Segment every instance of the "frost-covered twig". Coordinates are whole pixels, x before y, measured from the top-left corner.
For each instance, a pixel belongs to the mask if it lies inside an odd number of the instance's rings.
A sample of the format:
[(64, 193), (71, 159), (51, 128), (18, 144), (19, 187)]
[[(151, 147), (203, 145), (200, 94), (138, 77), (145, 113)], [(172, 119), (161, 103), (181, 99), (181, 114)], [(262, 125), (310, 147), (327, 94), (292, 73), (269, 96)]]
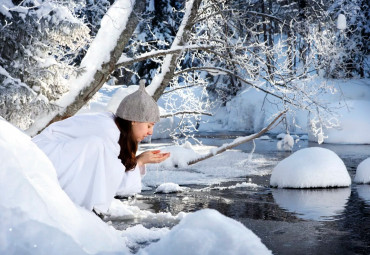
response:
[(210, 48), (214, 48), (214, 46), (208, 46), (192, 45), (188, 45), (186, 46), (180, 46), (165, 50), (156, 50), (144, 53), (138, 56), (133, 57), (129, 58), (124, 55), (121, 56), (116, 65), (116, 69), (117, 69), (124, 66), (128, 66), (134, 63), (143, 61), (148, 59), (152, 59), (158, 57), (165, 56), (169, 54), (181, 53), (182, 51), (187, 50), (205, 50)]
[(212, 116), (212, 114), (210, 113), (205, 112), (191, 111), (180, 111), (182, 112), (178, 112), (169, 114), (162, 115), (159, 117), (164, 118), (173, 117), (173, 116), (185, 114), (199, 115), (203, 115)]
[(201, 157), (188, 162), (188, 165), (191, 165), (219, 154), (244, 143), (255, 139), (259, 137), (271, 129), (271, 128), (275, 123), (277, 121), (288, 111), (284, 110), (267, 126), (261, 130), (257, 133), (245, 137), (241, 137), (237, 138), (232, 142), (228, 144), (225, 144), (218, 148), (213, 150), (207, 154)]

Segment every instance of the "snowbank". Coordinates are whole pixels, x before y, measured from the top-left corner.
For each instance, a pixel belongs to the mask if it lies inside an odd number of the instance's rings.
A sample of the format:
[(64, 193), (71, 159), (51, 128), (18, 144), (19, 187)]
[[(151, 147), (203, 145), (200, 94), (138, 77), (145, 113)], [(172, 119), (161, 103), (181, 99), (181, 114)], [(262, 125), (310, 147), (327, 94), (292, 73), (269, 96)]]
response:
[(337, 215), (341, 215), (345, 209), (346, 205), (351, 193), (351, 188), (339, 188), (337, 189), (303, 190), (281, 189), (272, 189), (272, 194), (275, 201), (280, 207), (290, 212), (295, 213), (297, 217), (308, 220), (314, 220), (319, 221), (332, 220)]
[(211, 254), (234, 255), (254, 254), (259, 255), (268, 254), (272, 254), (255, 234), (240, 223), (223, 215), (216, 211), (211, 209), (204, 209), (188, 215), (165, 236), (156, 243), (154, 243), (139, 252), (140, 255), (173, 254), (180, 255), (184, 254), (200, 255)]
[(360, 163), (357, 168), (356, 173), (354, 180), (354, 182), (359, 183), (370, 183), (370, 157)]
[(343, 162), (335, 153), (327, 149), (316, 147), (312, 147), (299, 150), (283, 160), (276, 166), (272, 172), (270, 183), (271, 186), (281, 188), (318, 188), (341, 187), (346, 187), (351, 185), (351, 179)]
[[(370, 101), (358, 100), (346, 100), (345, 105), (342, 103), (334, 103), (331, 105), (338, 107), (341, 105), (340, 109), (336, 110), (340, 117), (340, 125), (338, 128), (324, 129), (324, 135), (327, 137), (324, 139), (324, 143), (347, 144), (370, 144), (370, 116), (369, 112), (370, 106)], [(318, 140), (309, 132), (309, 140), (314, 141)]]
[(82, 208), (75, 206), (59, 185), (54, 167), (42, 151), (33, 143), (29, 137), (4, 120), (0, 118), (0, 160), (1, 164), (0, 181), (0, 254), (93, 254), (114, 252), (119, 253), (129, 252), (120, 233), (100, 220), (96, 215)]

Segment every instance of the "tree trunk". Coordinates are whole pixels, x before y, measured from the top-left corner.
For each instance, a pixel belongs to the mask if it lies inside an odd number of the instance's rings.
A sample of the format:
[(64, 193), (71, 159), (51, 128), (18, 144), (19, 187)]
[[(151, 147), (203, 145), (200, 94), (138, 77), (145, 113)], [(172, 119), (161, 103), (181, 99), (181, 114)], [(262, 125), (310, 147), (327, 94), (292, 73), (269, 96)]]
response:
[[(169, 84), (173, 78), (176, 67), (177, 59), (181, 53), (167, 54), (163, 61), (161, 73), (156, 75), (153, 79), (151, 84), (147, 87), (148, 93), (152, 95), (155, 100), (157, 101), (163, 93), (165, 89)], [(184, 45), (188, 39), (187, 32), (190, 31), (193, 25), (192, 21), (195, 19), (198, 10), (202, 0), (189, 0), (186, 5), (184, 17), (177, 33), (171, 47), (172, 48)]]
[[(78, 89), (70, 91), (59, 100), (57, 102), (59, 109), (48, 116), (41, 116), (38, 120), (36, 117), (34, 124), (26, 131), (30, 136), (35, 135), (52, 123), (72, 116), (88, 102), (93, 96), (103, 85), (105, 83), (109, 76), (115, 69), (116, 64), (136, 27), (139, 22), (139, 20), (136, 13), (141, 13), (145, 7), (145, 1), (136, 0), (138, 1), (131, 1), (135, 4), (128, 13), (124, 13), (129, 17), (122, 17), (122, 19), (127, 18), (127, 22), (123, 25), (124, 27), (117, 41), (112, 48), (107, 47), (107, 50), (110, 50), (110, 56), (108, 60), (101, 63), (96, 63), (99, 60), (89, 58), (89, 51), (99, 50), (103, 52), (101, 48), (96, 48), (92, 47), (94, 40), (92, 43), (86, 55), (82, 61), (82, 63), (87, 62), (87, 65), (92, 64), (88, 62), (94, 62), (96, 67), (91, 71), (94, 73), (88, 74), (88, 79), (84, 78), (83, 79), (84, 73), (72, 82), (72, 88), (78, 88)], [(99, 36), (99, 32), (106, 37), (109, 30), (105, 31), (102, 27), (98, 32), (95, 41)], [(124, 2), (125, 0), (121, 1), (117, 1), (109, 8), (113, 10), (113, 8), (122, 8), (116, 4)], [(109, 20), (114, 18), (109, 17), (109, 9), (106, 15)], [(113, 20), (113, 27), (115, 21)]]

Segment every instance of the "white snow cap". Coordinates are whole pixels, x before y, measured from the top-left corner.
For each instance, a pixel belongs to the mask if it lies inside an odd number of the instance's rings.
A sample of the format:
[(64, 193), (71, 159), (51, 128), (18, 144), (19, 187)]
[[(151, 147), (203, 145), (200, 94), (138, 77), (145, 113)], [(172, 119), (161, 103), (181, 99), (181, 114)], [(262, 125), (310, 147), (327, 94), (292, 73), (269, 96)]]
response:
[(157, 187), (156, 192), (157, 193), (173, 193), (180, 192), (184, 190), (184, 188), (179, 186), (178, 184), (174, 183), (164, 183)]
[(347, 25), (346, 23), (346, 19), (345, 15), (341, 14), (338, 15), (337, 24), (337, 28), (341, 30), (342, 30), (346, 29)]
[(356, 173), (354, 180), (354, 182), (359, 183), (369, 183), (370, 185), (370, 157), (360, 163), (357, 168)]
[(299, 150), (283, 160), (274, 168), (270, 180), (270, 185), (274, 187), (283, 188), (318, 188), (341, 187), (346, 187), (351, 185), (351, 179), (343, 162), (333, 151), (324, 148), (316, 147), (312, 147)]
[(145, 249), (140, 251), (140, 255), (160, 255), (167, 254), (186, 255), (190, 254), (195, 255), (213, 254), (232, 255), (245, 255), (243, 254), (257, 255), (272, 254), (255, 234), (241, 223), (236, 221), (221, 214), (217, 211), (212, 209), (204, 209), (188, 215), (165, 236), (156, 243), (152, 244)]
[(278, 141), (277, 144), (277, 149), (281, 151), (292, 151), (294, 144), (294, 140), (292, 136), (288, 134), (287, 134), (283, 136), (282, 140)]

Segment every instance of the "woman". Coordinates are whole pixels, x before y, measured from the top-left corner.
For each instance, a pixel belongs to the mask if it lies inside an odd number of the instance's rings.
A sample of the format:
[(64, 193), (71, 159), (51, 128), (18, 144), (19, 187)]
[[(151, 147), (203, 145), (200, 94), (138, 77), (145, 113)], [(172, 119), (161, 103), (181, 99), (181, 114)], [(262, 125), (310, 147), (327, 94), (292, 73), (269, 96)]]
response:
[(157, 104), (145, 90), (144, 82), (141, 82), (139, 89), (123, 99), (118, 108), (115, 115), (111, 113), (105, 113), (83, 114), (74, 116), (59, 122), (53, 123), (41, 133), (32, 139), (49, 158), (55, 167), (60, 185), (63, 189), (75, 203), (90, 210), (94, 209), (101, 212), (107, 211), (115, 194), (133, 194), (141, 191), (141, 178), (145, 173), (145, 164), (162, 162), (169, 157), (169, 153), (162, 153), (158, 151), (148, 151), (136, 156), (139, 142), (152, 133), (154, 124), (159, 121), (159, 110)]

